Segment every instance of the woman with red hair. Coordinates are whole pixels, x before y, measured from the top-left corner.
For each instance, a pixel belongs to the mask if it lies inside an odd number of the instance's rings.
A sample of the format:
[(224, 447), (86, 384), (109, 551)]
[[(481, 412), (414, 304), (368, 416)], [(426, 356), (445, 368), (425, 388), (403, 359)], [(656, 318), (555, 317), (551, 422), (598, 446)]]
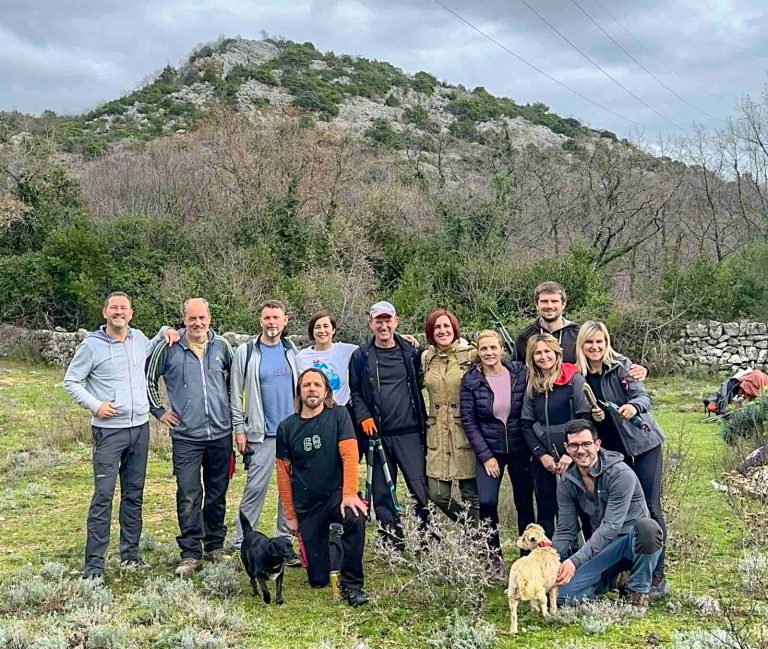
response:
[[(468, 507), (470, 517), (477, 521), (479, 514), (479, 507), (475, 474), (475, 456), (464, 432), (459, 411), (461, 382), (464, 374), (471, 365), (475, 355), (475, 349), (461, 340), (458, 320), (452, 312), (446, 309), (435, 309), (428, 317), (425, 324), (425, 333), (429, 346), (422, 354), (422, 367), (424, 382), (429, 398), (429, 407), (426, 436), (426, 471), (430, 497), (446, 515), (455, 521), (464, 506)], [(463, 505), (452, 498), (453, 480), (458, 480)]]

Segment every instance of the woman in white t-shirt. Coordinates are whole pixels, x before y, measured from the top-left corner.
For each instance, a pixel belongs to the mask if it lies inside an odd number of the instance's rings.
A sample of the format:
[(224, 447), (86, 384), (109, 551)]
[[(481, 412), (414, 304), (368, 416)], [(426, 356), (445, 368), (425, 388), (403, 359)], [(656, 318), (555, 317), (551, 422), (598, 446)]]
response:
[(350, 400), (349, 375), (348, 366), (352, 354), (358, 346), (353, 344), (333, 341), (337, 326), (335, 317), (328, 310), (320, 310), (312, 316), (309, 322), (308, 329), (309, 338), (313, 341), (313, 345), (303, 349), (297, 354), (296, 361), (299, 373), (308, 368), (315, 368), (320, 370), (326, 375), (333, 390), (333, 397), (337, 404), (346, 406)]

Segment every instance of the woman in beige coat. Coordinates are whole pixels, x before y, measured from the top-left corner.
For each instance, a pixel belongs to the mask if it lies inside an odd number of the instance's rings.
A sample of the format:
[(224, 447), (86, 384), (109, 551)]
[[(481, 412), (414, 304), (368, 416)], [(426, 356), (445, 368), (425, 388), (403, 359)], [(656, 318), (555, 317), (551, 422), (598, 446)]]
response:
[[(463, 430), (459, 409), (461, 381), (464, 374), (473, 362), (476, 353), (473, 347), (461, 342), (458, 320), (452, 312), (445, 309), (437, 309), (428, 316), (425, 325), (425, 332), (429, 347), (422, 354), (422, 366), (424, 385), (428, 391), (429, 403), (426, 437), (426, 471), (430, 497), (446, 515), (455, 521), (464, 507), (468, 508), (470, 517), (476, 521), (479, 516), (479, 505), (475, 475), (475, 454)], [(463, 505), (453, 499), (453, 480), (458, 480)]]

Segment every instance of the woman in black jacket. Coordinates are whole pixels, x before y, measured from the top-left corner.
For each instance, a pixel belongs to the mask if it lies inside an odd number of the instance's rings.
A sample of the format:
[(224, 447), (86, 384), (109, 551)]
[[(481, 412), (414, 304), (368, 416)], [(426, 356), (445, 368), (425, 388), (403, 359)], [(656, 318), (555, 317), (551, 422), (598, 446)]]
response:
[[(625, 462), (635, 471), (644, 493), (651, 517), (660, 525), (666, 540), (666, 526), (661, 504), (662, 466), (662, 443), (665, 437), (654, 417), (650, 414), (651, 400), (642, 383), (634, 379), (627, 371), (628, 360), (613, 350), (607, 328), (602, 322), (588, 321), (582, 325), (577, 339), (576, 352), (577, 366), (599, 401), (604, 403), (610, 402), (618, 406), (618, 412), (606, 406), (593, 408), (592, 417), (596, 424), (603, 448), (623, 454)], [(663, 550), (652, 577), (652, 593), (665, 594), (668, 590), (664, 574), (664, 552)]]
[(556, 493), (557, 479), (572, 461), (564, 449), (564, 427), (571, 419), (591, 417), (591, 409), (582, 391), (584, 380), (575, 365), (562, 362), (562, 349), (556, 339), (547, 332), (530, 337), (526, 350), (527, 386), (521, 417), (523, 434), (535, 458), (532, 463), (532, 472), (536, 495), (538, 522), (544, 529), (549, 539), (553, 536), (558, 506)]
[(464, 431), (476, 455), (476, 477), (481, 519), (489, 519), (492, 527), (491, 546), (494, 578), (504, 579), (504, 564), (500, 547), (498, 525), (498, 495), (505, 466), (512, 484), (514, 502), (518, 515), (518, 529), (520, 533), (534, 520), (532, 480), (530, 474), (530, 452), (521, 434), (520, 417), (526, 379), (526, 371), (522, 363), (502, 358), (503, 348), (498, 334), (492, 330), (484, 330), (477, 336), (478, 362), (463, 376), (460, 400), (460, 411)]

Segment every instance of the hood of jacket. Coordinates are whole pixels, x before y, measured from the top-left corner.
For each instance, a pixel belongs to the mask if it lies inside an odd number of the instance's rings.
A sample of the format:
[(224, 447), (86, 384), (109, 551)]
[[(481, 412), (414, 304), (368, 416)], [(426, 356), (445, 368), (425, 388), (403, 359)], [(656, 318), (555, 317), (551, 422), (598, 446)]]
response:
[(564, 362), (562, 365), (560, 373), (557, 378), (554, 382), (554, 385), (567, 385), (573, 377), (573, 376), (579, 372), (577, 366), (573, 364)]

